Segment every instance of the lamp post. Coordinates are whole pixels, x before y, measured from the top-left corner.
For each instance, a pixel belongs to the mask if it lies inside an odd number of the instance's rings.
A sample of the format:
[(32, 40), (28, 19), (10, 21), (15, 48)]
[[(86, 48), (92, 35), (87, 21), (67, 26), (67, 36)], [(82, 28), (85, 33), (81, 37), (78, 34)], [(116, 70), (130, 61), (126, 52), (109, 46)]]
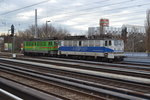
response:
[(52, 22), (50, 21), (46, 21), (46, 36), (48, 32), (47, 25), (48, 22)]

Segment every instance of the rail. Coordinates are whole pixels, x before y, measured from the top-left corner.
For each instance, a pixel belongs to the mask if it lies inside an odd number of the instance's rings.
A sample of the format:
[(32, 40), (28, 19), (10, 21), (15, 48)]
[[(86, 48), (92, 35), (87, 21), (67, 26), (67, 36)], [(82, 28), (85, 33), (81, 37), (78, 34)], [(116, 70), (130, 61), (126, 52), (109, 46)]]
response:
[[(48, 94), (42, 92), (31, 88), (15, 82), (9, 80), (4, 78), (0, 77), (0, 88), (1, 88), (9, 92), (13, 92), (13, 94), (17, 96), (22, 98), (24, 100), (63, 100), (59, 98)], [(14, 99), (15, 100), (21, 100), (19, 99)], [(9, 99), (9, 100), (13, 100), (13, 99)]]
[(15, 95), (4, 90), (0, 88), (0, 97), (4, 99), (5, 100), (22, 100), (24, 99), (17, 97), (19, 96), (15, 96)]

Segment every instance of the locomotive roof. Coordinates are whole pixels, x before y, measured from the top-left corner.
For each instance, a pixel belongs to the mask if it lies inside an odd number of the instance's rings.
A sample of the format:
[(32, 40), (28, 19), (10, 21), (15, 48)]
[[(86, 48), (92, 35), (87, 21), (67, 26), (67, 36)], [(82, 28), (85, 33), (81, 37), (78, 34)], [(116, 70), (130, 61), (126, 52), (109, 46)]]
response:
[(29, 42), (36, 41), (57, 41), (55, 40), (28, 40), (24, 42), (31, 41)]
[(117, 39), (119, 38), (112, 36), (114, 35), (106, 34), (101, 34), (99, 35), (95, 35), (87, 36), (83, 35), (71, 36), (67, 36), (63, 39), (66, 40), (120, 40), (122, 39)]
[(63, 41), (67, 40), (76, 41), (77, 40), (81, 40), (79, 41), (84, 40), (123, 40), (121, 39), (71, 39), (73, 40), (69, 39), (66, 39)]
[(121, 39), (71, 39), (73, 40), (69, 39), (59, 40), (51, 40), (47, 39), (49, 40), (26, 40), (29, 41), (75, 41), (88, 40), (123, 40)]
[(54, 41), (59, 39), (53, 38), (48, 38), (46, 39), (35, 39), (25, 40), (28, 41)]

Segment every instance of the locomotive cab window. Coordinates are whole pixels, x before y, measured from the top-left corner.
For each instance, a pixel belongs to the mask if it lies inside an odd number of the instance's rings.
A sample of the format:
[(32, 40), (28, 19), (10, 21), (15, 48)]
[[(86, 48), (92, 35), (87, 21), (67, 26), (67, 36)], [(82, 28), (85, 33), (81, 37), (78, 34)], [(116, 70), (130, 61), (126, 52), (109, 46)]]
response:
[(54, 41), (54, 45), (57, 45), (56, 41), (55, 43)]
[(111, 40), (109, 40), (109, 46), (113, 45), (112, 44)]
[(41, 43), (39, 42), (37, 42), (37, 46), (40, 46), (39, 44)]
[(46, 46), (46, 42), (42, 42), (42, 46)]
[(52, 42), (48, 42), (50, 43), (47, 45), (51, 46), (52, 44)]
[(107, 41), (105, 41), (105, 46), (107, 46)]
[(105, 46), (111, 46), (112, 45), (112, 41), (110, 39), (109, 41), (105, 41)]
[(34, 42), (34, 46), (36, 46), (36, 42)]
[(82, 41), (79, 41), (79, 46), (83, 45), (82, 44)]

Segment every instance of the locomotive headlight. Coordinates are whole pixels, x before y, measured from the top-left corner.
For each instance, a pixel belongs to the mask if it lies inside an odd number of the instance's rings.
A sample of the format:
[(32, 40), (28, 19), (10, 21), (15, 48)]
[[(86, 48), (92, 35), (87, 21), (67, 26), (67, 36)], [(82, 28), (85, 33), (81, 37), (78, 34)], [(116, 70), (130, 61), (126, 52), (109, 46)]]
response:
[(108, 53), (104, 53), (104, 56), (107, 57), (108, 55)]

